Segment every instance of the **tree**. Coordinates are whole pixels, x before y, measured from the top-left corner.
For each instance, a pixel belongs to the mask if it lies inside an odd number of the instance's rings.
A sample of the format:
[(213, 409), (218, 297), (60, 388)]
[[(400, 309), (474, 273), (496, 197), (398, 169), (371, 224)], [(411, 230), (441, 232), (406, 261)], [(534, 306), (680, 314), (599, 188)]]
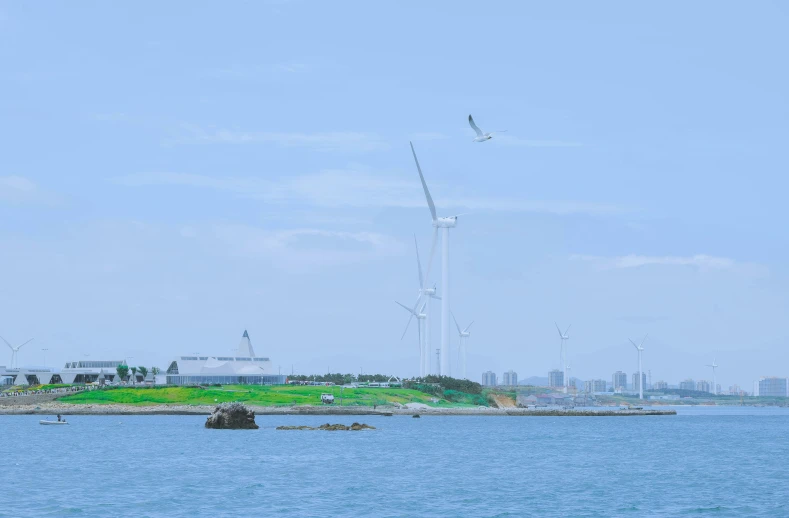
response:
[(159, 368), (154, 366), (154, 367), (151, 368), (151, 373), (155, 376), (156, 376), (160, 373), (160, 369)]
[(136, 368), (138, 369), (138, 370), (144, 378), (146, 377), (148, 373), (148, 369), (146, 367), (142, 366)]
[(136, 381), (136, 377), (137, 367), (131, 367), (130, 369), (132, 372), (132, 382), (135, 383)]
[(116, 369), (117, 375), (119, 379), (119, 381), (121, 381), (127, 377), (129, 371), (129, 367), (125, 364), (121, 364), (116, 367)]

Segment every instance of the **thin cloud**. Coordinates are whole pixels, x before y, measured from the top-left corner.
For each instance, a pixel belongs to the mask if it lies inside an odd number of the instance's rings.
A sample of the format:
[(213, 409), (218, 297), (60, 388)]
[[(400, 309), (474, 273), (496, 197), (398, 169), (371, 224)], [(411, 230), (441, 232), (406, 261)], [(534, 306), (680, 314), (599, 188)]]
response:
[(228, 254), (247, 259), (268, 259), (287, 269), (297, 269), (346, 264), (354, 264), (391, 256), (398, 256), (404, 254), (404, 245), (391, 236), (373, 232), (347, 232), (308, 228), (280, 230), (271, 230), (239, 224), (217, 224), (196, 235), (205, 237), (210, 241), (220, 241)]
[[(425, 208), (424, 196), (418, 183), (388, 176), (370, 174), (365, 172), (340, 170), (327, 170), (319, 173), (285, 178), (274, 181), (251, 177), (230, 177), (222, 178), (183, 173), (165, 172), (137, 173), (113, 179), (116, 184), (136, 187), (147, 186), (184, 186), (228, 192), (239, 197), (258, 199), (270, 202), (298, 202), (316, 206), (333, 208), (346, 207), (370, 207)], [(632, 209), (609, 204), (569, 201), (540, 201), (505, 198), (462, 196), (452, 196), (445, 198), (435, 198), (436, 205), (441, 208), (456, 208), (501, 212), (523, 212), (544, 213), (560, 215), (589, 214), (599, 215), (624, 213)]]
[(445, 140), (451, 137), (443, 133), (433, 132), (422, 132), (420, 133), (415, 133), (410, 136), (408, 140), (415, 141), (424, 141)]
[(547, 148), (572, 148), (581, 147), (584, 145), (577, 142), (557, 140), (531, 139), (525, 139), (505, 134), (496, 134), (493, 139), (494, 142), (501, 145), (513, 147)]
[(739, 262), (730, 258), (698, 254), (690, 256), (648, 256), (632, 254), (626, 256), (612, 257), (607, 257), (584, 255), (571, 255), (570, 260), (590, 262), (603, 269), (629, 269), (653, 266), (664, 267), (687, 267), (696, 269), (700, 271), (736, 271), (754, 274), (766, 274), (766, 268), (758, 264)]
[(0, 176), (0, 201), (15, 203), (31, 203), (54, 204), (59, 200), (56, 195), (40, 190), (36, 183), (24, 177), (11, 175), (13, 176)]
[(371, 133), (344, 131), (316, 133), (282, 132), (247, 132), (224, 129), (205, 129), (199, 126), (191, 124), (181, 124), (180, 128), (184, 131), (186, 136), (168, 142), (173, 143), (225, 143), (232, 144), (273, 143), (283, 147), (307, 147), (319, 151), (330, 152), (334, 151), (361, 152), (375, 151), (388, 149), (389, 145), (380, 137)]

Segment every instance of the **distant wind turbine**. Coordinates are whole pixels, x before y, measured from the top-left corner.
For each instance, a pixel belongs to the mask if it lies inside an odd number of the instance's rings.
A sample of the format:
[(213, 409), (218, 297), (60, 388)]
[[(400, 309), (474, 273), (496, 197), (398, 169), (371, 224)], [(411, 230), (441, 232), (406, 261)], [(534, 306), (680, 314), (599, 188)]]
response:
[(648, 334), (645, 335), (640, 344), (637, 345), (631, 338), (629, 340), (638, 352), (638, 362), (639, 364), (638, 377), (637, 379), (639, 387), (639, 399), (643, 399), (643, 388), (642, 361), (643, 344), (647, 338)]
[(559, 334), (561, 340), (560, 351), (560, 360), (563, 370), (564, 383), (563, 390), (564, 394), (568, 392), (568, 382), (567, 375), (568, 377), (567, 369), (566, 347), (565, 342), (570, 339), (568, 333), (572, 324), (570, 324), (564, 333), (561, 330), (555, 321), (555, 325)]
[(32, 338), (18, 346), (14, 347), (7, 341), (2, 337), (0, 337), (12, 351), (10, 368), (18, 368), (18, 353), (21, 348), (33, 340)]
[(711, 367), (713, 372), (713, 382), (712, 391), (713, 395), (717, 395), (716, 373), (716, 368), (719, 367), (719, 366), (714, 359), (712, 364), (705, 365), (708, 367)]
[[(424, 341), (424, 322), (427, 317), (424, 313), (424, 310), (427, 303), (424, 304), (419, 312), (397, 301), (396, 303), (409, 312), (412, 316), (417, 318), (418, 324), (419, 352), (420, 350), (420, 368), (419, 366), (420, 378), (425, 376), (430, 373), (425, 371), (425, 357), (428, 353)], [(408, 324), (401, 337), (401, 341), (408, 329)], [(411, 319), (409, 317), (409, 325)]]
[(501, 132), (505, 132), (508, 130), (498, 130), (494, 132), (484, 133), (482, 131), (475, 123), (471, 115), (469, 115), (468, 120), (471, 127), (475, 132), (477, 136), (473, 140), (473, 142), (482, 142), (492, 139), (493, 133)]
[(474, 321), (469, 324), (462, 330), (453, 313), (452, 317), (456, 325), (460, 340), (458, 355), (460, 372), (459, 377), (462, 379), (467, 379), (466, 367), (467, 343), (470, 334), (469, 330)]

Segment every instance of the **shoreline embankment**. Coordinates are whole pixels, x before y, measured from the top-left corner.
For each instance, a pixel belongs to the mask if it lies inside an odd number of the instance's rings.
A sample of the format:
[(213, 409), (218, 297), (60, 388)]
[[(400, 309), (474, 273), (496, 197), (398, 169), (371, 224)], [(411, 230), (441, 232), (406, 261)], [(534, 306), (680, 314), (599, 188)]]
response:
[[(246, 404), (257, 416), (274, 415), (310, 415), (343, 416), (375, 415), (388, 416), (394, 415), (483, 416), (588, 416), (592, 417), (611, 416), (645, 416), (676, 415), (676, 410), (630, 409), (547, 409), (468, 407), (422, 407), (416, 408), (381, 406), (377, 407), (361, 406), (260, 406)], [(54, 401), (41, 403), (5, 405), (0, 404), (0, 415), (197, 415), (210, 415), (214, 409), (215, 405), (190, 405), (168, 404), (145, 405), (107, 404), (67, 404)]]

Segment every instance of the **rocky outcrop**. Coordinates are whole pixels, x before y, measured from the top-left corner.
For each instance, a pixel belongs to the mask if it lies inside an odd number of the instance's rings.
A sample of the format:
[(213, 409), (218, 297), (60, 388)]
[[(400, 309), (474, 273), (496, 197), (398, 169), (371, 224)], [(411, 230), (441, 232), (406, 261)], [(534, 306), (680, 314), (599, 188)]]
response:
[(319, 426), (318, 428), (307, 426), (280, 426), (275, 429), (280, 430), (315, 430), (338, 431), (358, 431), (368, 429), (375, 429), (375, 427), (365, 424), (354, 422), (352, 425), (348, 426), (341, 424), (331, 424), (327, 423)]
[(217, 406), (214, 411), (207, 419), (204, 427), (214, 429), (258, 429), (259, 427), (255, 422), (255, 416), (254, 411), (250, 410), (241, 403), (224, 403)]

